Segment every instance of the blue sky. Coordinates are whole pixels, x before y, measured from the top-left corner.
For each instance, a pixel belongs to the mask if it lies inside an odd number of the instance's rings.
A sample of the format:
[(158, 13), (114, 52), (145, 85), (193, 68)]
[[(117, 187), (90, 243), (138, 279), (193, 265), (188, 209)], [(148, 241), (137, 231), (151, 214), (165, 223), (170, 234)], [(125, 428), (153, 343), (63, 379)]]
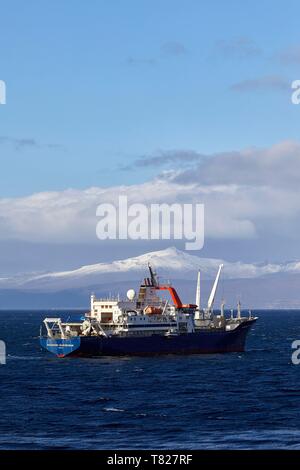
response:
[[(231, 90), (231, 86), (242, 81), (272, 75), (280, 76), (289, 82), (298, 77), (299, 64), (282, 64), (278, 57), (281, 51), (299, 42), (299, 3), (293, 2), (185, 1), (65, 1), (2, 1), (1, 7), (0, 54), (1, 58), (0, 77), (7, 83), (7, 105), (0, 107), (0, 135), (14, 139), (32, 139), (36, 144), (17, 147), (11, 141), (1, 144), (1, 197), (22, 196), (38, 191), (128, 183), (148, 179), (155, 174), (155, 168), (126, 173), (119, 168), (138, 157), (155, 154), (158, 150), (192, 149), (201, 153), (213, 153), (253, 146), (268, 146), (281, 140), (298, 138), (300, 125), (300, 110), (290, 104), (289, 92), (273, 89), (262, 92), (240, 92)], [(254, 51), (243, 57), (229, 48), (243, 37)]]
[[(104, 249), (95, 239), (95, 220), (82, 222), (82, 212), (94, 215), (98, 194), (107, 198), (127, 187), (133, 193), (147, 195), (155, 178), (165, 170), (172, 171), (173, 179), (165, 181), (163, 187), (171, 202), (178, 199), (188, 178), (199, 184), (200, 196), (204, 186), (210, 195), (205, 202), (211, 215), (203, 255), (254, 260), (300, 258), (297, 238), (300, 209), (296, 203), (300, 178), (300, 106), (291, 105), (291, 81), (300, 78), (300, 62), (299, 3), (267, 0), (247, 2), (214, 0), (210, 1), (144, 0), (90, 0), (86, 2), (75, 0), (1, 0), (0, 59), (0, 77), (7, 85), (7, 104), (0, 107), (0, 226), (1, 230), (0, 253), (1, 270), (49, 269), (67, 267), (117, 256), (139, 253), (156, 247), (136, 244), (125, 250), (120, 243), (117, 249)], [(81, 233), (81, 227), (86, 223), (91, 233)], [(205, 165), (200, 162), (202, 155), (208, 155)], [(218, 202), (215, 196), (215, 185), (219, 185)], [(183, 185), (178, 192), (173, 182)], [(98, 188), (95, 194), (89, 190), (93, 187)], [(69, 230), (62, 224), (68, 221)]]

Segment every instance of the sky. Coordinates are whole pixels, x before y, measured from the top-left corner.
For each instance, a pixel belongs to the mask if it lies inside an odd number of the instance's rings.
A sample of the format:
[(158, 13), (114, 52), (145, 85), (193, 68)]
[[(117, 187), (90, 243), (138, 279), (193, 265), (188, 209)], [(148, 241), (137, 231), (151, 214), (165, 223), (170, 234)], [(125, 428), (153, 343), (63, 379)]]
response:
[(0, 80), (6, 81), (6, 104), (0, 106), (0, 273), (68, 268), (166, 247), (166, 242), (104, 243), (95, 238), (95, 209), (99, 203), (111, 200), (119, 193), (128, 193), (135, 202), (192, 200), (205, 203), (206, 212), (205, 246), (198, 255), (248, 261), (283, 260), (300, 258), (298, 243), (300, 203), (299, 198), (300, 168), (300, 106), (291, 104), (291, 82), (300, 78), (299, 3), (265, 0), (248, 2), (215, 0), (205, 1), (90, 0), (86, 2), (74, 0), (0, 0), (1, 25), (0, 34)]

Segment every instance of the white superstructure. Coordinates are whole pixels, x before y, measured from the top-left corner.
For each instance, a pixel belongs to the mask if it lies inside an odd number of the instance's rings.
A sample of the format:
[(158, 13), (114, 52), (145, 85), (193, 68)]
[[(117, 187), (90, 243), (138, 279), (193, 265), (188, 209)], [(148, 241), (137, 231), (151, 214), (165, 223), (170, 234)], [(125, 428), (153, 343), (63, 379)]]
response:
[[(169, 285), (160, 285), (155, 273), (149, 264), (150, 278), (145, 278), (137, 295), (132, 288), (127, 293), (127, 299), (122, 300), (118, 297), (98, 298), (92, 293), (90, 300), (90, 311), (85, 314), (85, 320), (81, 323), (64, 323), (58, 318), (48, 318), (44, 320), (49, 337), (57, 335), (63, 338), (79, 335), (122, 336), (148, 336), (156, 334), (170, 336), (185, 333), (192, 333), (198, 330), (233, 330), (242, 322), (249, 319), (241, 316), (241, 306), (239, 302), (237, 316), (226, 319), (224, 313), (224, 302), (222, 302), (220, 314), (214, 314), (213, 307), (216, 293), (221, 272), (223, 265), (220, 265), (208, 301), (207, 308), (201, 310), (200, 301), (200, 271), (198, 275), (196, 293), (196, 304), (183, 304), (174, 288)], [(158, 295), (160, 291), (168, 291), (171, 297), (172, 303)]]

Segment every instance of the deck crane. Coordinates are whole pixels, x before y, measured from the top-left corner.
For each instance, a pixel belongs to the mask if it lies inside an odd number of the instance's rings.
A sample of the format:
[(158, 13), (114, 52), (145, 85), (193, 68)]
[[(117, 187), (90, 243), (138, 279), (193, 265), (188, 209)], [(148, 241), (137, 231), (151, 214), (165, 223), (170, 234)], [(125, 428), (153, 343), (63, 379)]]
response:
[(220, 263), (217, 275), (212, 288), (208, 301), (207, 308), (208, 313), (212, 313), (213, 307), (214, 302), (217, 289), (221, 271), (224, 265)]

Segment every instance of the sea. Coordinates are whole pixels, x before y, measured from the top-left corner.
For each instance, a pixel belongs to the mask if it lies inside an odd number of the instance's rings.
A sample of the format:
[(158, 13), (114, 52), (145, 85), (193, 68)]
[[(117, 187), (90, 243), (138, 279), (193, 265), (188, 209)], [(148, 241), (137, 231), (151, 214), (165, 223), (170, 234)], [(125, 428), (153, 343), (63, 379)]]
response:
[[(0, 449), (230, 449), (300, 449), (300, 366), (292, 362), (292, 343), (300, 338), (300, 311), (262, 311), (252, 312), (260, 318), (248, 335), (246, 352), (208, 355), (141, 357), (64, 358), (59, 359), (39, 347), (40, 325), (44, 317), (61, 315), (66, 319), (66, 312), (50, 311), (0, 311), (0, 339), (6, 342), (7, 361), (0, 368)], [(83, 312), (70, 312), (70, 318), (78, 319)]]

